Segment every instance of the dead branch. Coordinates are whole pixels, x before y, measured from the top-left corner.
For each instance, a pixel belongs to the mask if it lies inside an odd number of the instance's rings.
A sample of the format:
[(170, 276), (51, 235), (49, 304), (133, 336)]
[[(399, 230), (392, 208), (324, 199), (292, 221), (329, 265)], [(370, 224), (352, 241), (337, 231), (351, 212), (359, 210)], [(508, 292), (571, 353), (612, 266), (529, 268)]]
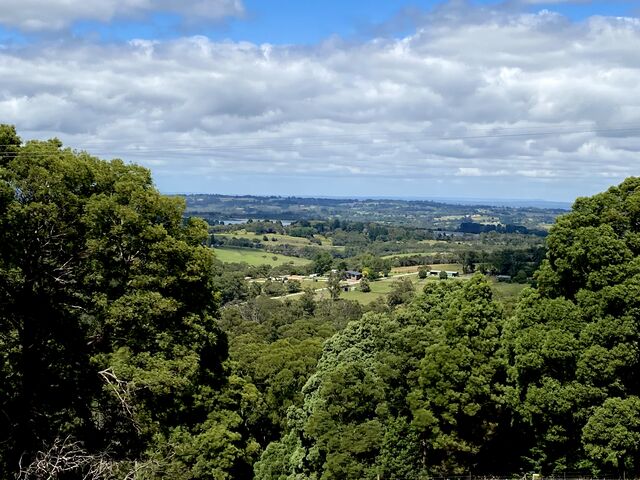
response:
[(140, 432), (140, 428), (135, 418), (134, 411), (134, 407), (131, 402), (131, 398), (133, 397), (133, 390), (131, 382), (118, 379), (118, 378), (111, 367), (98, 372), (102, 379), (112, 390), (118, 399), (127, 417), (133, 424), (137, 431)]
[(108, 465), (112, 463), (105, 454), (93, 455), (85, 451), (80, 442), (75, 441), (71, 437), (57, 438), (49, 448), (38, 452), (32, 462), (26, 466), (22, 465), (22, 458), (20, 459), (17, 480), (55, 480), (65, 473), (87, 471), (82, 480), (99, 480), (109, 478), (107, 475)]
[(105, 452), (90, 454), (83, 448), (81, 443), (69, 437), (63, 438), (57, 438), (49, 448), (38, 452), (32, 462), (26, 466), (22, 466), (22, 457), (19, 464), (19, 472), (16, 476), (16, 480), (57, 480), (61, 475), (72, 473), (82, 475), (82, 480), (135, 480), (143, 471), (157, 468), (161, 466), (159, 462), (154, 460), (140, 461), (114, 460)]

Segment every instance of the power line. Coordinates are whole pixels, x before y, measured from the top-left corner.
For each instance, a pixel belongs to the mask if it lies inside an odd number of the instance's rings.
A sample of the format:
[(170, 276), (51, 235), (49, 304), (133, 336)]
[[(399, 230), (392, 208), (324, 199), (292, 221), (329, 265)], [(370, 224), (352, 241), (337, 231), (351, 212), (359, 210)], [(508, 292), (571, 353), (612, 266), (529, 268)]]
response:
[[(383, 135), (421, 135), (421, 138), (407, 138), (381, 139), (374, 138), (380, 133), (365, 133), (338, 135), (321, 137), (317, 136), (304, 136), (288, 137), (289, 142), (285, 144), (287, 137), (282, 137), (263, 142), (220, 145), (184, 145), (172, 143), (177, 146), (170, 147), (114, 148), (108, 154), (118, 153), (136, 156), (154, 154), (179, 154), (194, 155), (207, 153), (260, 150), (297, 151), (312, 148), (325, 148), (339, 146), (372, 146), (400, 144), (415, 144), (427, 141), (458, 141), (509, 138), (542, 137), (583, 134), (613, 134), (617, 133), (638, 134), (632, 136), (640, 136), (640, 125), (635, 125), (619, 128), (581, 128), (557, 127), (553, 130), (539, 131), (532, 130), (515, 132), (516, 129), (501, 129), (496, 133), (469, 135), (426, 135), (422, 132), (388, 132)], [(330, 141), (339, 138), (365, 139), (370, 141)], [(322, 138), (328, 139), (323, 142), (301, 142), (305, 138), (315, 139)], [(104, 148), (108, 145), (96, 145), (97, 150), (102, 153), (100, 147)], [(34, 152), (29, 155), (40, 155), (38, 152)], [(173, 145), (169, 141), (166, 145)], [(41, 155), (49, 155), (43, 152)], [(11, 146), (6, 144), (1, 146)]]
[[(528, 134), (549, 133), (570, 133), (577, 129), (581, 131), (585, 130), (602, 132), (620, 130), (631, 130), (640, 129), (640, 125), (636, 123), (629, 123), (611, 124), (606, 127), (597, 128), (592, 122), (584, 122), (571, 125), (548, 125), (521, 127), (503, 127), (491, 128), (485, 127), (467, 128), (467, 133), (463, 137), (452, 135), (430, 134), (425, 130), (408, 130), (374, 131), (350, 133), (344, 133), (292, 135), (280, 135), (270, 139), (281, 141), (307, 139), (329, 140), (336, 139), (370, 137), (397, 135), (418, 135), (430, 138), (447, 138), (454, 139), (466, 137), (482, 137), (500, 135), (504, 133), (513, 132), (524, 135)], [(81, 142), (87, 146), (94, 146), (107, 145), (111, 143), (121, 143), (121, 140), (98, 140)], [(242, 136), (242, 146), (251, 141), (269, 141), (270, 137), (260, 136)], [(188, 146), (193, 145), (190, 140), (163, 142), (163, 145)], [(223, 134), (216, 137), (225, 137), (238, 134)], [(277, 135), (278, 132), (265, 132), (265, 134)], [(544, 132), (536, 132), (542, 128)], [(475, 134), (470, 132), (481, 132)], [(568, 131), (562, 130), (571, 129)]]

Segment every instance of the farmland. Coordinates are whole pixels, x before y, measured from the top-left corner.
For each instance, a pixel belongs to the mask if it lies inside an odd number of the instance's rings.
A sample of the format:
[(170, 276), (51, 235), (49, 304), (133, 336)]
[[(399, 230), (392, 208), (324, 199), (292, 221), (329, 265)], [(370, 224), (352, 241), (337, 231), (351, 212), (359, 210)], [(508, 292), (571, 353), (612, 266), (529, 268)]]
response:
[(308, 238), (274, 233), (260, 234), (242, 229), (241, 230), (233, 231), (233, 233), (217, 233), (216, 236), (222, 239), (230, 239), (234, 237), (248, 240), (253, 242), (258, 241), (274, 244), (287, 244), (298, 247), (311, 246), (315, 246), (328, 248), (332, 248), (332, 242), (325, 237), (320, 235), (314, 235), (314, 237), (319, 243), (313, 243)]
[(304, 266), (311, 262), (305, 259), (266, 252), (262, 250), (254, 249), (230, 248), (214, 248), (216, 258), (225, 263), (245, 263), (251, 266), (266, 265), (275, 266), (279, 266), (287, 264), (292, 264), (298, 266)]

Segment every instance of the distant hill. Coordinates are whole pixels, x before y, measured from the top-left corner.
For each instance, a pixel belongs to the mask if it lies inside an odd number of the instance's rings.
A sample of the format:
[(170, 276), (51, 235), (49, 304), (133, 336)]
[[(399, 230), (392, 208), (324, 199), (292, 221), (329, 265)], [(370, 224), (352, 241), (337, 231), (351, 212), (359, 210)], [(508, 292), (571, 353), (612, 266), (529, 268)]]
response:
[[(508, 207), (515, 208), (530, 208), (570, 210), (573, 202), (567, 202), (536, 199), (509, 199), (487, 198), (447, 197), (423, 197), (401, 196), (354, 196), (353, 199), (362, 200), (389, 200), (412, 201), (434, 202), (447, 205), (486, 206)], [(343, 199), (347, 199), (347, 197), (320, 197), (322, 198)]]
[(313, 220), (335, 218), (355, 221), (410, 225), (433, 229), (456, 230), (462, 222), (471, 222), (488, 225), (519, 225), (532, 230), (546, 229), (557, 217), (568, 210), (569, 204), (539, 200), (505, 200), (441, 198), (437, 199), (363, 198), (259, 196), (246, 195), (238, 196), (210, 194), (191, 194), (184, 196), (187, 203), (187, 214), (200, 216), (212, 223), (220, 222), (231, 223), (248, 219), (265, 219), (286, 221)]

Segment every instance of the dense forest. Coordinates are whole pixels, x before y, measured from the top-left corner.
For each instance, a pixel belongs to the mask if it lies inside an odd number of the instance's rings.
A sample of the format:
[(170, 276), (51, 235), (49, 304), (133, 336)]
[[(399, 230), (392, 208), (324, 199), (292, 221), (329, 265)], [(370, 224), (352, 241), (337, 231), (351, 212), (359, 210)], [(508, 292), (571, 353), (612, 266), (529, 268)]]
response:
[[(185, 215), (185, 199), (159, 194), (147, 169), (118, 160), (106, 161), (64, 147), (58, 140), (22, 142), (13, 127), (0, 127), (0, 476), (4, 479), (278, 479), (416, 479), (461, 475), (605, 475), (638, 477), (640, 467), (640, 178), (631, 178), (601, 194), (576, 200), (571, 211), (557, 219), (544, 240), (547, 247), (530, 287), (524, 288), (514, 308), (507, 308), (495, 296), (487, 277), (478, 272), (463, 279), (434, 279), (417, 290), (400, 278), (387, 298), (367, 305), (334, 296), (319, 299), (309, 290), (295, 298), (273, 299), (259, 293), (250, 296), (251, 285), (219, 260), (211, 246), (211, 228), (197, 215)], [(419, 231), (386, 229), (366, 241), (394, 232), (414, 237)], [(541, 253), (532, 245), (529, 256)]]

